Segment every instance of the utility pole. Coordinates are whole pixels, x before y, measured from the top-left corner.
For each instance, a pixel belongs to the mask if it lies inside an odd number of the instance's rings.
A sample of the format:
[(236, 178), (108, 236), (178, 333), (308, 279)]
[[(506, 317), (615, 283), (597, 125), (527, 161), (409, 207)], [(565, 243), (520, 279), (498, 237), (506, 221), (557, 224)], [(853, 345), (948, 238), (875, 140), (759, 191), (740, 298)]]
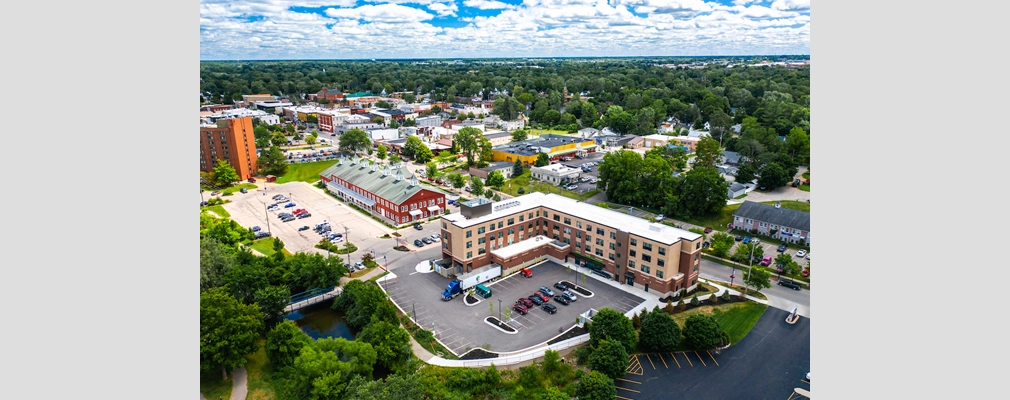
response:
[(265, 221), (266, 219), (267, 230), (268, 234), (270, 232), (269, 219), (269, 215), (267, 210), (267, 206), (264, 202)]
[(499, 303), (499, 316), (498, 320), (501, 321), (502, 321), (501, 316), (501, 299), (498, 299)]
[[(349, 229), (345, 224), (344, 226), (345, 234), (344, 236), (346, 244), (349, 245), (350, 243), (349, 233)], [(350, 252), (348, 252), (347, 255), (347, 260), (348, 258), (347, 264), (349, 268), (351, 266), (350, 261)]]

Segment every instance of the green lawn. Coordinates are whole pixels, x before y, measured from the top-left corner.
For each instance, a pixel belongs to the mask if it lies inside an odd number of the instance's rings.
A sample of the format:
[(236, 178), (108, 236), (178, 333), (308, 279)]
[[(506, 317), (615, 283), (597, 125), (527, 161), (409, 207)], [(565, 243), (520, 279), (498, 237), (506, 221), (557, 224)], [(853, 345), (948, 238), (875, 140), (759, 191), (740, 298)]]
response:
[(308, 163), (302, 163), (288, 164), (287, 171), (283, 176), (279, 176), (276, 181), (278, 184), (297, 181), (312, 183), (319, 180), (319, 176), (321, 172), (332, 165), (336, 164), (337, 160), (327, 160)]
[[(265, 339), (260, 339), (258, 343), (259, 348), (257, 352), (246, 356), (247, 362), (246, 366), (247, 374), (247, 400), (264, 400), (276, 398), (275, 390), (272, 382), (270, 378), (271, 369), (268, 358), (265, 351)], [(209, 399), (209, 396), (204, 396)]]
[(810, 185), (809, 185), (804, 184), (799, 186), (799, 189), (803, 191), (810, 192)]
[(810, 179), (810, 173), (809, 171), (802, 173), (802, 177), (805, 179)]
[(215, 369), (212, 371), (201, 373), (200, 380), (200, 391), (206, 399), (211, 399), (230, 398), (233, 384), (230, 373), (229, 374), (229, 379), (223, 381), (220, 369)]
[[(273, 238), (262, 238), (264, 239), (255, 240), (249, 247), (261, 253), (265, 256), (272, 256), (275, 252), (273, 249)], [(282, 252), (287, 256), (293, 255), (286, 249), (282, 249)]]
[(557, 194), (580, 201), (600, 192), (597, 190), (588, 191), (584, 195), (572, 191), (566, 190), (550, 184), (538, 181), (532, 181), (531, 176), (531, 172), (527, 170), (521, 176), (507, 180), (503, 187), (503, 193), (509, 193), (509, 185), (512, 184), (511, 192), (513, 196), (519, 196), (518, 189), (521, 187), (526, 189), (528, 194), (531, 191)]
[(222, 195), (227, 194), (235, 193), (240, 191), (240, 189), (244, 188), (250, 191), (257, 188), (257, 185), (250, 183), (243, 183), (226, 188), (222, 190)]
[(230, 214), (224, 209), (222, 205), (217, 205), (213, 206), (201, 207), (201, 210), (204, 210), (212, 212), (221, 218), (226, 218), (224, 219), (230, 218)]
[[(731, 343), (738, 343), (751, 329), (767, 308), (767, 305), (748, 301), (706, 307), (702, 307), (671, 315), (679, 326), (683, 329), (686, 320), (690, 315), (699, 314), (711, 316), (728, 335)], [(682, 342), (677, 350), (690, 350)]]

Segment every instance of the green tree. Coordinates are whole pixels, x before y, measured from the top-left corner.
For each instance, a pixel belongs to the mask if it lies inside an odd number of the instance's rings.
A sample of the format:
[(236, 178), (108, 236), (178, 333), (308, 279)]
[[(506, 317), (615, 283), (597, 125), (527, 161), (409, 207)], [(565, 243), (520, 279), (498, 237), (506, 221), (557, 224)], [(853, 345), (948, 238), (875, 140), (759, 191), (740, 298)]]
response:
[(612, 379), (616, 379), (625, 375), (629, 360), (629, 356), (623, 345), (618, 342), (613, 342), (606, 340), (601, 340), (594, 349), (589, 358), (589, 364), (592, 369), (600, 372)]
[(402, 153), (404, 157), (414, 158), (416, 154), (422, 147), (426, 147), (423, 142), (420, 138), (414, 135), (409, 135), (404, 144)]
[(759, 258), (763, 257), (763, 247), (750, 243), (745, 244), (741, 243), (736, 249), (734, 253), (734, 258), (740, 261), (745, 264), (749, 264), (752, 256), (752, 254), (754, 258)]
[(412, 118), (406, 118), (404, 121), (403, 126), (408, 127), (412, 127), (416, 126), (416, 120)]
[(202, 371), (210, 371), (220, 366), (223, 379), (227, 379), (227, 371), (243, 366), (247, 363), (245, 356), (257, 350), (257, 340), (263, 328), (262, 313), (256, 305), (244, 305), (229, 294), (226, 288), (213, 288), (201, 293), (200, 300), (200, 362)]
[(252, 262), (244, 263), (235, 261), (235, 265), (226, 272), (224, 277), (224, 281), (233, 296), (244, 304), (249, 304), (255, 302), (254, 293), (259, 289), (268, 286), (267, 272), (262, 263), (256, 262)]
[(412, 353), (409, 334), (406, 330), (402, 329), (397, 325), (392, 324), (386, 321), (377, 321), (367, 325), (355, 339), (372, 345), (376, 352), (378, 364), (384, 367), (392, 369), (395, 366), (407, 360)]
[(420, 377), (416, 374), (393, 374), (383, 379), (371, 380), (361, 376), (355, 376), (348, 384), (345, 394), (347, 400), (372, 400), (377, 399), (402, 400), (420, 400), (424, 398), (425, 387)]
[(262, 173), (266, 175), (273, 175), (278, 176), (283, 175), (286, 173), (288, 165), (288, 161), (283, 152), (278, 146), (271, 146), (270, 148), (262, 152), (264, 154), (256, 161)]
[(283, 241), (281, 241), (279, 237), (276, 237), (272, 239), (272, 247), (275, 252), (279, 252), (284, 248), (284, 244)]
[(626, 352), (635, 350), (636, 337), (634, 328), (630, 319), (623, 314), (616, 311), (610, 308), (603, 308), (595, 314), (589, 328), (590, 334), (590, 346), (595, 347), (601, 340), (606, 339), (623, 345)]
[(484, 183), (479, 176), (470, 176), (470, 184), (471, 192), (478, 196), (482, 195), (484, 192)]
[(744, 163), (738, 167), (735, 177), (735, 181), (739, 183), (744, 184), (750, 182), (754, 180), (756, 171), (754, 167), (749, 163)]
[(597, 371), (592, 371), (582, 376), (578, 383), (576, 393), (579, 400), (612, 400), (616, 398), (616, 387), (613, 380), (604, 374)]
[(694, 164), (696, 168), (700, 166), (713, 168), (721, 164), (723, 158), (721, 146), (720, 146), (718, 141), (708, 136), (703, 135), (697, 143), (695, 151), (696, 155)]
[(254, 294), (254, 298), (255, 302), (259, 307), (268, 328), (273, 326), (280, 321), (285, 314), (285, 309), (289, 304), (291, 293), (289, 288), (285, 286), (271, 285), (262, 287), (256, 290)]
[(749, 268), (744, 274), (744, 281), (748, 290), (753, 286), (755, 291), (759, 291), (762, 289), (771, 287), (770, 278), (770, 273), (764, 269), (756, 268)]
[(520, 111), (525, 109), (521, 103), (513, 97), (509, 96), (500, 96), (495, 99), (492, 104), (492, 114), (500, 116), (503, 120), (514, 120)]
[(290, 280), (289, 285), (296, 293), (314, 288), (327, 288), (336, 286), (342, 277), (349, 272), (347, 266), (337, 257), (326, 257), (322, 254), (298, 252), (284, 260), (285, 265), (290, 274)]
[(523, 129), (519, 129), (512, 132), (511, 137), (512, 137), (511, 142), (520, 142), (528, 139), (528, 134), (527, 130)]
[(472, 166), (476, 165), (478, 161), (478, 157), (482, 155), (480, 140), (484, 138), (481, 131), (472, 127), (465, 127), (460, 129), (453, 139), (454, 144), (458, 143), (461, 151), (464, 153), (467, 158), (467, 165)]
[(235, 265), (235, 258), (233, 254), (233, 250), (224, 245), (215, 238), (207, 237), (200, 240), (200, 287), (202, 291), (223, 285), (227, 282), (227, 276), (231, 270)]
[(426, 163), (434, 158), (434, 155), (428, 146), (421, 146), (417, 151), (414, 156), (415, 160), (420, 163)]
[(254, 138), (257, 139), (265, 138), (269, 138), (271, 134), (269, 129), (265, 126), (263, 125), (259, 125), (254, 128)]
[(686, 173), (677, 189), (680, 200), (680, 215), (685, 218), (700, 215), (714, 214), (727, 205), (729, 184), (715, 168), (702, 167), (696, 166)]
[(502, 173), (498, 169), (490, 172), (487, 178), (486, 184), (499, 190), (504, 183), (505, 183), (505, 179)]
[(722, 257), (726, 257), (729, 251), (734, 244), (734, 238), (730, 235), (723, 232), (717, 232), (713, 234), (711, 245), (715, 256)]
[(683, 332), (685, 343), (693, 349), (712, 349), (719, 345), (722, 338), (722, 330), (717, 323), (712, 317), (701, 314), (693, 314), (686, 319)]
[(425, 164), (425, 170), (426, 176), (433, 179), (438, 177), (442, 173), (438, 170), (438, 166), (436, 162), (432, 161)]
[(416, 102), (416, 96), (412, 93), (406, 93), (402, 94), (401, 99), (408, 104), (411, 104)]
[(312, 339), (297, 327), (293, 321), (287, 320), (276, 325), (267, 335), (265, 347), (268, 358), (275, 371), (287, 366), (292, 365), (295, 359), (300, 353), (303, 347), (310, 344)]
[(786, 185), (792, 178), (782, 166), (776, 162), (772, 162), (761, 168), (760, 175), (758, 179), (758, 187), (764, 190), (771, 190)]
[(284, 133), (277, 131), (275, 131), (271, 137), (271, 141), (274, 146), (279, 146), (287, 144), (288, 140)]
[(511, 178), (515, 178), (520, 176), (525, 172), (525, 168), (521, 160), (517, 159), (514, 165), (513, 164), (512, 174)]
[(306, 144), (313, 145), (316, 143), (317, 139), (317, 137), (315, 136), (310, 136), (312, 135), (305, 137), (304, 141), (305, 139)]
[(400, 123), (395, 119), (391, 119), (389, 125), (390, 128), (395, 129), (400, 127)]
[(675, 320), (669, 315), (656, 307), (642, 319), (642, 324), (639, 336), (639, 342), (645, 351), (664, 352), (672, 352), (679, 344), (681, 335), (681, 331)]
[(356, 129), (350, 129), (340, 136), (339, 141), (339, 147), (341, 151), (356, 153), (365, 149), (371, 147), (371, 142), (368, 137), (366, 132), (360, 129), (354, 128)]
[(366, 283), (358, 280), (352, 280), (345, 285), (342, 293), (334, 300), (333, 308), (345, 313), (345, 319), (349, 327), (353, 329), (361, 329), (374, 320), (379, 321), (386, 321), (392, 323), (397, 323), (397, 319), (395, 309), (388, 301), (385, 294), (375, 283), (370, 281)]
[(550, 160), (548, 155), (546, 153), (540, 152), (542, 153), (539, 153), (536, 160), (534, 164), (534, 166), (538, 167), (542, 167), (550, 164)]
[(447, 177), (448, 182), (458, 191), (466, 185), (465, 179), (460, 173), (454, 172), (455, 173), (450, 173)]
[(378, 144), (377, 152), (376, 157), (380, 160), (385, 160), (387, 156), (387, 151), (386, 147), (382, 144)]
[(442, 150), (436, 158), (437, 161), (440, 166), (443, 166), (450, 163), (455, 162), (457, 158), (456, 155), (446, 150)]
[(493, 189), (489, 187), (490, 188), (486, 188), (483, 194), (489, 200), (493, 198), (496, 194)]
[(213, 177), (215, 185), (219, 187), (226, 187), (230, 186), (235, 182), (241, 179), (238, 175), (233, 167), (224, 160), (218, 159), (213, 170)]

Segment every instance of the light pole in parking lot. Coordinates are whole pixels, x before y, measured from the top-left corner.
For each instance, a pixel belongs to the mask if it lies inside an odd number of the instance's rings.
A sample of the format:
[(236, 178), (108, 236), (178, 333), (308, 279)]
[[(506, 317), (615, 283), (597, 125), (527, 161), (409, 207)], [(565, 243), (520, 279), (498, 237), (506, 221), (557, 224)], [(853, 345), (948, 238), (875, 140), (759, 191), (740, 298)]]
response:
[(499, 316), (498, 320), (501, 321), (501, 299), (498, 299), (499, 303)]
[(268, 234), (270, 232), (269, 217), (268, 210), (267, 212), (267, 207), (266, 203), (264, 203), (265, 221), (266, 219), (267, 230)]
[[(345, 225), (343, 226), (345, 233), (344, 238), (345, 242), (348, 246), (350, 243), (349, 232), (349, 228)], [(350, 253), (348, 250), (347, 255), (348, 263), (348, 267), (350, 267), (351, 266), (350, 261)]]

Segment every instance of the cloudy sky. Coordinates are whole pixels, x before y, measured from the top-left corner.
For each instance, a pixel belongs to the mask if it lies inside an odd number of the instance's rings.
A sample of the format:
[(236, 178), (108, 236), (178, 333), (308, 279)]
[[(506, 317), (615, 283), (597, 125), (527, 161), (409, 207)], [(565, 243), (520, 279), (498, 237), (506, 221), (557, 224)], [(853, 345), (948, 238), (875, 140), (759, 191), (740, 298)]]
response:
[(202, 60), (417, 58), (610, 56), (748, 55), (810, 54), (810, 0), (407, 0), (200, 0), (200, 51)]

